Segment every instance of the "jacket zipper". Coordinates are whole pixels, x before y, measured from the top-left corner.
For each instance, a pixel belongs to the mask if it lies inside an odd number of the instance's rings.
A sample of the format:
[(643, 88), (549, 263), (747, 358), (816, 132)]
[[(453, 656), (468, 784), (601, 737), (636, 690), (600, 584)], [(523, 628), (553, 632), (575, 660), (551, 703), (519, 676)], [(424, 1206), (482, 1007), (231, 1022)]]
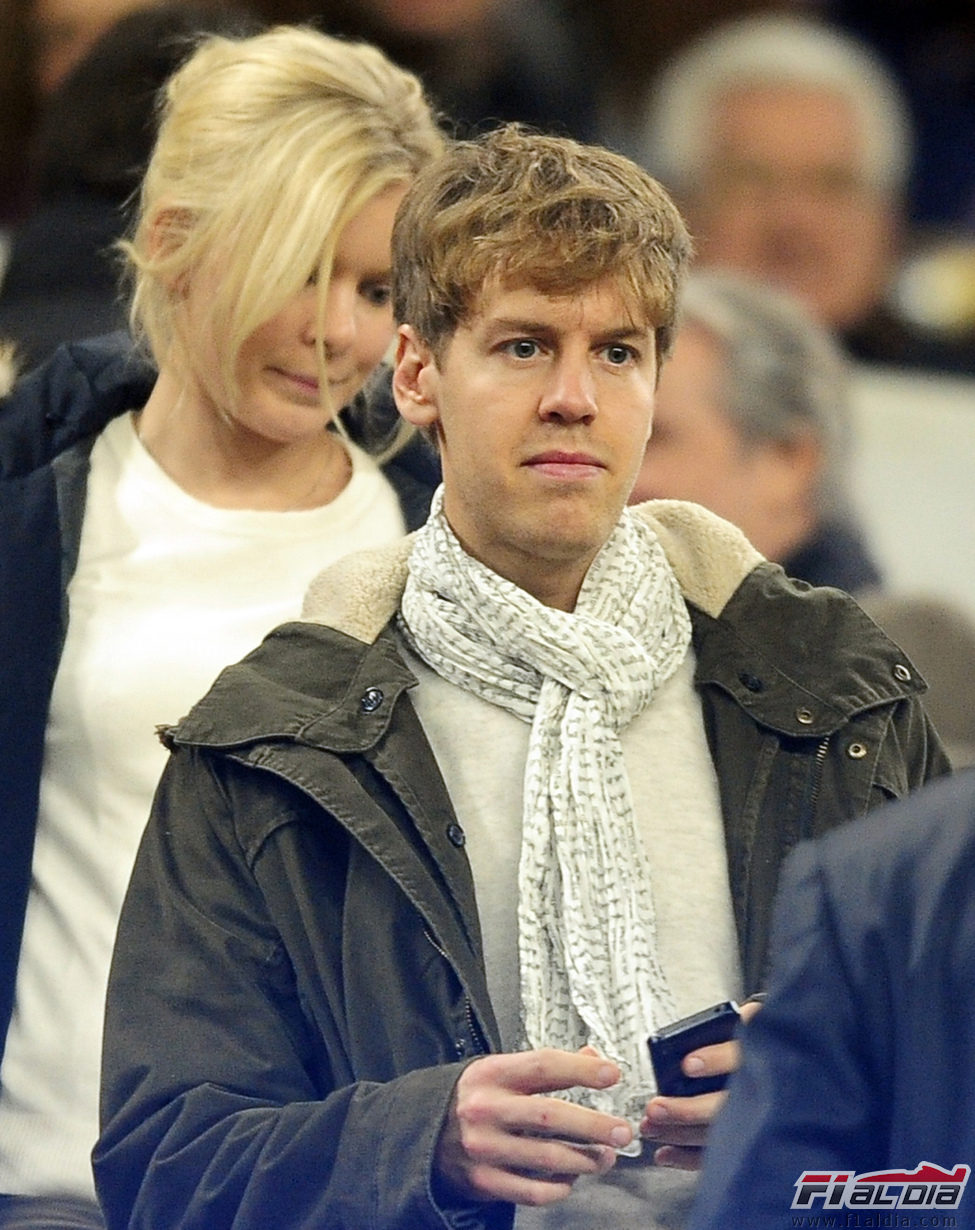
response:
[[(464, 998), (464, 1010), (470, 1036), (477, 1053), (482, 1054), (489, 1053), (486, 1045), (481, 1031), (477, 1023), (470, 998), (465, 991)], [(453, 969), (453, 964), (447, 952), (431, 933), (428, 928), (424, 928), (424, 935), (434, 948)]]
[(817, 749), (814, 765), (814, 773), (811, 792), (809, 798), (803, 827), (804, 835), (808, 836), (807, 828), (817, 805), (821, 787), (823, 768), (828, 751), (831, 737), (828, 733), (821, 741)]

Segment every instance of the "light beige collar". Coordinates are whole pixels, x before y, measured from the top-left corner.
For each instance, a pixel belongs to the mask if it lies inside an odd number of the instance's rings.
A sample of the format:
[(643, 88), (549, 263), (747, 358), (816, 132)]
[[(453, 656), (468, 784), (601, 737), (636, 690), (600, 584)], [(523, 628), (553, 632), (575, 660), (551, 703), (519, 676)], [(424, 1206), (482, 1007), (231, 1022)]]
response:
[[(713, 616), (717, 616), (745, 577), (763, 558), (736, 527), (696, 504), (673, 500), (657, 500), (636, 506), (634, 510), (654, 530), (675, 573), (684, 598)], [(354, 553), (326, 569), (313, 580), (307, 592), (301, 619), (326, 625), (370, 645), (395, 614), (406, 582), (412, 535), (386, 547)]]

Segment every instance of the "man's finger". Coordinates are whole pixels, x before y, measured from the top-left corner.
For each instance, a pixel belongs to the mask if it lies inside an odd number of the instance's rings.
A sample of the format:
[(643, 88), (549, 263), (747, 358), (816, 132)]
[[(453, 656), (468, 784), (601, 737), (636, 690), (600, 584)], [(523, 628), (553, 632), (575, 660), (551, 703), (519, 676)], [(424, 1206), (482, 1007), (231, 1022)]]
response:
[(687, 1129), (699, 1130), (708, 1128), (728, 1096), (725, 1090), (688, 1097), (654, 1097), (648, 1105), (647, 1112), (640, 1126), (641, 1135), (650, 1140), (662, 1140), (677, 1143), (685, 1143), (684, 1137), (675, 1133), (686, 1135)]
[(514, 1092), (528, 1094), (557, 1092), (574, 1087), (607, 1088), (618, 1082), (620, 1075), (619, 1067), (592, 1051), (569, 1052), (550, 1048), (538, 1050), (486, 1056), (476, 1062), (487, 1081), (503, 1085)]
[(671, 1145), (664, 1145), (657, 1149), (653, 1156), (654, 1164), (658, 1166), (697, 1172), (702, 1167), (703, 1149), (699, 1147), (682, 1147)]

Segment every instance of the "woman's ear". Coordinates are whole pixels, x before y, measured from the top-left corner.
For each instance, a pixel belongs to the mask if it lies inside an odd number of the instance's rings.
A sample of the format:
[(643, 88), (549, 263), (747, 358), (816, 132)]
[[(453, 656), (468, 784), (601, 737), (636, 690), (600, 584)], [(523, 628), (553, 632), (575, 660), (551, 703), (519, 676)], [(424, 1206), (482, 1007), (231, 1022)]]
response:
[(429, 427), (437, 422), (439, 415), (438, 395), (439, 383), (439, 371), (431, 348), (419, 338), (412, 326), (404, 324), (398, 328), (396, 356), (392, 382), (392, 388), (397, 407), (402, 417), (416, 427)]
[[(185, 242), (192, 228), (193, 216), (190, 210), (174, 207), (163, 207), (156, 212), (149, 222), (147, 236), (147, 245), (150, 258), (154, 261), (158, 260), (165, 261), (178, 252)], [(182, 290), (186, 275), (181, 273), (169, 282), (169, 290), (178, 292)]]

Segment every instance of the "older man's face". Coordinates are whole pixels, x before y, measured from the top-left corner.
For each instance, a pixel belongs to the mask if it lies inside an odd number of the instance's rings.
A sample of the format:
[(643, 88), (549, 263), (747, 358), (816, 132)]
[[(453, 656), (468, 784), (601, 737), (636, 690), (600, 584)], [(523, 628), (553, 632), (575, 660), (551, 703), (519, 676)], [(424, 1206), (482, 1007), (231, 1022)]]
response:
[(862, 173), (862, 141), (853, 109), (844, 98), (818, 87), (783, 85), (731, 88), (714, 108), (703, 183), (685, 207), (704, 263), (733, 268), (761, 278), (799, 296), (828, 328), (850, 328), (878, 304), (890, 279), (897, 243), (897, 209), (889, 199), (865, 183)]
[(681, 499), (698, 503), (738, 526), (767, 558), (781, 561), (798, 548), (815, 527), (814, 494), (823, 462), (820, 444), (808, 433), (797, 433), (792, 441), (746, 440), (728, 413), (726, 358), (722, 345), (708, 330), (689, 320), (681, 328), (671, 356), (662, 367), (653, 420), (653, 431), (629, 502), (634, 503), (653, 498)]

